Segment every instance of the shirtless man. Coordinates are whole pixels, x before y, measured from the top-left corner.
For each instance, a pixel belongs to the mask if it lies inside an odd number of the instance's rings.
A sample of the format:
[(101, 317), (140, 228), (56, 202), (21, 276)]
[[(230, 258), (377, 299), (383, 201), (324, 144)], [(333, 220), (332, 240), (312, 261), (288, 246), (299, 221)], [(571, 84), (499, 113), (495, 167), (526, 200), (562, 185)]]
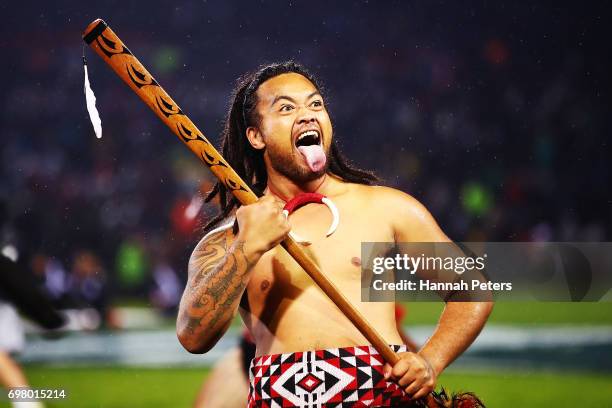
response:
[[(427, 210), (413, 197), (394, 189), (372, 185), (376, 180), (370, 173), (354, 168), (341, 156), (333, 138), (332, 124), (317, 81), (301, 66), (290, 62), (266, 66), (239, 82), (227, 119), (223, 152), (230, 165), (264, 195), (256, 204), (238, 207), (221, 184), (211, 194), (220, 193), (222, 212), (213, 222), (226, 221), (198, 242), (190, 260), (188, 282), (181, 301), (177, 322), (177, 334), (182, 345), (191, 353), (204, 353), (211, 349), (223, 334), (238, 311), (257, 344), (256, 357), (251, 364), (249, 406), (323, 406), (404, 406), (409, 400), (423, 397), (434, 389), (438, 375), (472, 343), (482, 328), (492, 308), (492, 303), (447, 302), (435, 332), (417, 354), (397, 346), (401, 359), (392, 367), (386, 365), (364, 337), (310, 279), (291, 257), (278, 245), (291, 230), (312, 242), (306, 249), (327, 276), (357, 308), (391, 346), (403, 344), (395, 322), (394, 303), (361, 302), (359, 254), (362, 242), (448, 242), (449, 238), (443, 233)], [(330, 198), (339, 210), (341, 221), (335, 233), (325, 237), (332, 216), (325, 206), (312, 204), (301, 207), (287, 219), (281, 212), (284, 202), (303, 192), (318, 192)]]

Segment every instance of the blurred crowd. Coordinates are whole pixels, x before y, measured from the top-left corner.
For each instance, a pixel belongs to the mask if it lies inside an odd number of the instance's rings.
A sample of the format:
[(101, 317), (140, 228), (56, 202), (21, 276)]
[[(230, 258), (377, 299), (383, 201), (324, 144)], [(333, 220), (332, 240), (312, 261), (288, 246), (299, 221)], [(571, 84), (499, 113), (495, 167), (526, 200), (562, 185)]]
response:
[(184, 1), (172, 6), (147, 7), (145, 19), (140, 8), (127, 6), (120, 13), (99, 9), (79, 11), (79, 2), (69, 1), (37, 11), (15, 3), (7, 7), (18, 16), (29, 16), (30, 24), (22, 27), (16, 17), (2, 26), (4, 55), (11, 55), (3, 70), (1, 123), (0, 180), (1, 221), (0, 247), (37, 275), (48, 292), (61, 306), (92, 305), (105, 317), (112, 298), (146, 298), (148, 303), (172, 314), (183, 288), (189, 252), (201, 235), (201, 225), (216, 211), (212, 205), (203, 205), (201, 197), (212, 185), (211, 175), (91, 51), (87, 50), (90, 78), (102, 118), (103, 138), (96, 139), (85, 108), (80, 33), (99, 12), (207, 136), (216, 142), (235, 78), (263, 62), (295, 58), (320, 76), (325, 85), (327, 102), (342, 149), (359, 165), (376, 171), (388, 184), (406, 191), (424, 203), (453, 241), (603, 241), (612, 239), (609, 154), (610, 52), (602, 43), (609, 33), (598, 9), (564, 5), (461, 3), (352, 2), (326, 5), (325, 9), (296, 4), (217, 2), (211, 5)]

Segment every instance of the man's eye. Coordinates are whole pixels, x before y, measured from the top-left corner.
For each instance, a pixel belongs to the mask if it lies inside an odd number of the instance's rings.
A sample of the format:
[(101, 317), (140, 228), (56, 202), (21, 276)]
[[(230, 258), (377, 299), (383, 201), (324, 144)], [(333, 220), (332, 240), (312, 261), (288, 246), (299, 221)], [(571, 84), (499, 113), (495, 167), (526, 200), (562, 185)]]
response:
[(316, 100), (311, 103), (311, 106), (316, 107), (321, 107), (323, 106), (323, 102), (320, 100)]
[(293, 110), (293, 106), (291, 105), (282, 105), (280, 109), (281, 112), (288, 112), (292, 110)]

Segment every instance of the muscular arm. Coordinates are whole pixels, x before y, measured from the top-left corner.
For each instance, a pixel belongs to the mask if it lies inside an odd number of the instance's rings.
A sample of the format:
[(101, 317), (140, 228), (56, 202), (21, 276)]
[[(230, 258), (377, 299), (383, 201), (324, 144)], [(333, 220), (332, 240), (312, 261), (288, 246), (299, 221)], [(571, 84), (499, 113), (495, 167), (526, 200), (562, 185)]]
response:
[(188, 265), (188, 281), (180, 303), (177, 321), (177, 334), (180, 342), (187, 350), (193, 353), (202, 353), (211, 349), (228, 328), (237, 310), (239, 302), (248, 282), (252, 256), (247, 253), (244, 242), (238, 238), (234, 239), (231, 228), (212, 233), (203, 238), (193, 251)]
[[(481, 331), (493, 307), (493, 302), (453, 302), (451, 298), (446, 304), (434, 333), (418, 353), (427, 360), (438, 375), (472, 343)], [(415, 199), (405, 194), (395, 190), (387, 191), (387, 199), (399, 213), (393, 222), (396, 242), (452, 242), (439, 227), (429, 212)]]
[(229, 227), (214, 231), (205, 236), (197, 246), (190, 259), (188, 283), (181, 299), (177, 321), (177, 334), (180, 342), (191, 353), (202, 353), (211, 349), (227, 329), (238, 308), (242, 296), (252, 273), (252, 266), (256, 264), (264, 253), (278, 245), (290, 231), (290, 226), (286, 218), (282, 213), (282, 203), (273, 196), (265, 196), (253, 204), (242, 206), (236, 210), (236, 218), (240, 230), (235, 237)]

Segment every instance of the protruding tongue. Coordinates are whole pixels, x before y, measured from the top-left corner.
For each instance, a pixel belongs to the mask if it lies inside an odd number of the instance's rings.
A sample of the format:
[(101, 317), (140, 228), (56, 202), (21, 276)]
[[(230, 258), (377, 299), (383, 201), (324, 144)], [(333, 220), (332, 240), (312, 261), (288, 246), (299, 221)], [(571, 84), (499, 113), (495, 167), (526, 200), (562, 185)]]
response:
[(321, 145), (309, 145), (307, 146), (299, 146), (298, 149), (305, 159), (311, 171), (316, 172), (320, 171), (325, 165), (326, 161), (326, 156)]

